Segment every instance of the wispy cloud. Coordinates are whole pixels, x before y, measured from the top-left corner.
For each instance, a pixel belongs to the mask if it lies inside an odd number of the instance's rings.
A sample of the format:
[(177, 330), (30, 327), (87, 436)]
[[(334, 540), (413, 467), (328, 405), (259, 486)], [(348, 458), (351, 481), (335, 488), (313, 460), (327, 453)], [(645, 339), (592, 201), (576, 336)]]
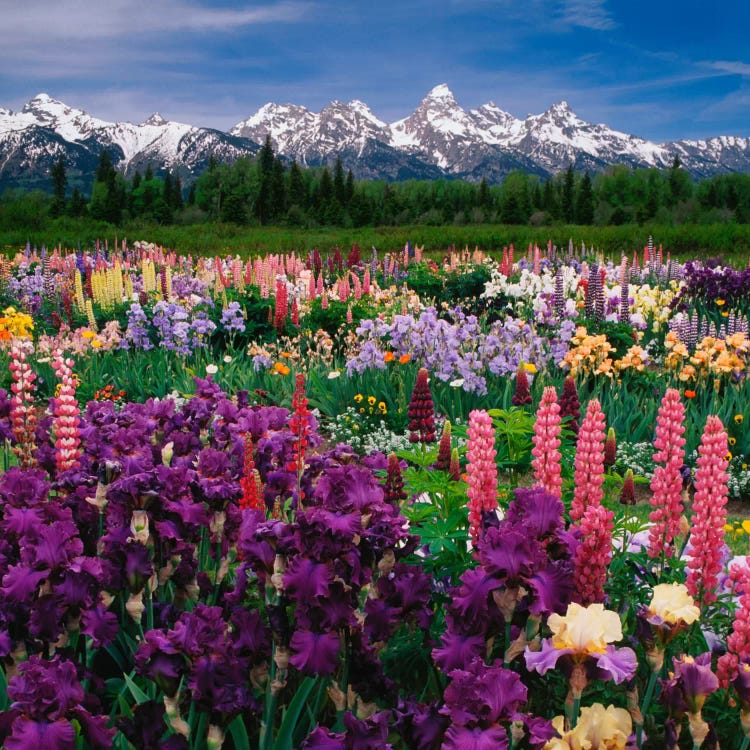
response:
[(4, 44), (11, 43), (15, 46), (24, 41), (35, 47), (49, 40), (65, 41), (100, 40), (129, 37), (135, 41), (141, 36), (151, 36), (163, 33), (177, 32), (226, 33), (250, 26), (278, 23), (296, 23), (306, 18), (314, 6), (311, 2), (290, 1), (240, 8), (205, 6), (183, 0), (167, 0), (163, 2), (152, 2), (148, 0), (101, 0), (95, 3), (84, 0), (43, 0), (33, 3), (6, 3), (2, 15)]
[(610, 13), (605, 6), (605, 0), (565, 0), (560, 9), (560, 19), (563, 24), (571, 26), (586, 28), (599, 31), (611, 30), (616, 28), (616, 24)]
[(716, 70), (724, 72), (728, 74), (734, 74), (747, 77), (750, 77), (750, 64), (738, 61), (713, 61), (705, 63), (710, 67)]

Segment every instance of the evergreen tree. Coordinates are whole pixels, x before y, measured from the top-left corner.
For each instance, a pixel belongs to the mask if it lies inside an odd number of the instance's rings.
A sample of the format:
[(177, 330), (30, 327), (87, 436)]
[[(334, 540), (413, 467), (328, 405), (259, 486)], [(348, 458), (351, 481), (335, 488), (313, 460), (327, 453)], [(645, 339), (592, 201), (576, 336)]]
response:
[(591, 178), (587, 170), (579, 185), (576, 199), (575, 212), (575, 220), (577, 224), (585, 225), (589, 225), (593, 223), (594, 215), (594, 197)]
[(274, 161), (274, 152), (269, 134), (267, 134), (264, 144), (261, 148), (258, 155), (258, 169), (259, 185), (258, 196), (256, 202), (256, 216), (261, 224), (267, 224), (273, 216), (272, 197), (272, 189), (271, 184)]
[(103, 150), (100, 154), (95, 179), (96, 182), (106, 183), (113, 177), (115, 172), (110, 154), (107, 150)]
[(293, 160), (289, 172), (289, 183), (288, 194), (290, 206), (297, 206), (302, 209), (307, 209), (307, 199), (304, 180), (302, 172), (296, 161), (297, 160)]
[(342, 207), (346, 204), (346, 192), (345, 179), (342, 165), (340, 159), (337, 158), (334, 169), (333, 184), (333, 191), (334, 197)]
[(562, 218), (567, 223), (572, 223), (574, 219), (575, 203), (575, 177), (572, 164), (571, 163), (565, 173), (563, 182), (561, 200)]
[(191, 206), (195, 205), (196, 199), (196, 184), (195, 182), (190, 185), (190, 187), (188, 192), (187, 203), (190, 207)]
[(287, 203), (285, 173), (283, 162), (277, 156), (274, 160), (270, 181), (270, 200), (271, 218), (278, 218), (284, 215), (287, 209)]
[(349, 206), (354, 196), (355, 186), (353, 174), (350, 168), (347, 173), (346, 183), (345, 188), (345, 198), (344, 205)]
[(133, 177), (132, 182), (131, 190), (133, 191), (137, 190), (140, 186), (142, 181), (142, 177), (139, 171), (136, 171)]
[(50, 209), (50, 216), (55, 217), (63, 215), (65, 211), (66, 200), (65, 196), (67, 181), (64, 157), (61, 155), (51, 169), (51, 173), (54, 191), (54, 197)]
[(71, 200), (69, 205), (68, 212), (71, 217), (80, 217), (85, 215), (87, 202), (85, 197), (76, 186), (72, 193)]
[(154, 174), (153, 169), (151, 164), (149, 163), (146, 170), (144, 177), (144, 181), (148, 182), (154, 179)]
[(478, 191), (477, 202), (478, 207), (488, 211), (492, 210), (492, 199), (486, 178), (482, 178)]
[(178, 210), (182, 209), (184, 204), (183, 199), (183, 195), (182, 184), (179, 175), (175, 174), (173, 178), (173, 187), (172, 200), (171, 204), (173, 209)]

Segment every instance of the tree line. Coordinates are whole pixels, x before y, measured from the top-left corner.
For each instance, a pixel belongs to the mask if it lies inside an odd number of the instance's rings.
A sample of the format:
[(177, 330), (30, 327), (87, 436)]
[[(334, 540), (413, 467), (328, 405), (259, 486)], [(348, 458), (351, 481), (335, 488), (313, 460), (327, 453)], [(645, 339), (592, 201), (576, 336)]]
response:
[(284, 163), (267, 140), (255, 158), (241, 158), (230, 164), (211, 159), (205, 172), (185, 190), (178, 175), (169, 170), (157, 176), (151, 167), (127, 179), (115, 169), (108, 151), (102, 151), (89, 197), (76, 188), (68, 195), (64, 161), (60, 160), (52, 167), (53, 196), (7, 191), (0, 198), (0, 227), (19, 227), (33, 215), (39, 220), (63, 216), (84, 217), (119, 225), (134, 221), (184, 225), (208, 222), (299, 227), (337, 226), (342, 227), (500, 223), (539, 226), (559, 224), (612, 225), (655, 223), (667, 225), (725, 222), (750, 223), (750, 174), (725, 174), (694, 182), (676, 157), (670, 169), (634, 169), (619, 165), (593, 175), (576, 173), (572, 168), (547, 179), (517, 171), (510, 173), (501, 184), (475, 183), (457, 180), (387, 182), (380, 180), (356, 180), (337, 159), (333, 167), (302, 168), (296, 161)]

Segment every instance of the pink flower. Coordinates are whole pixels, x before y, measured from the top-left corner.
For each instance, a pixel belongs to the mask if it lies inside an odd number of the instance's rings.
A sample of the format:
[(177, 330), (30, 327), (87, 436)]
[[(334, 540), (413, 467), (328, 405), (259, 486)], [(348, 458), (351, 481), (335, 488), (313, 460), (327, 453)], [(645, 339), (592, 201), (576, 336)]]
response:
[(27, 355), (30, 348), (29, 342), (23, 341), (14, 341), (10, 350), (10, 360), (9, 368), (13, 381), (10, 387), (12, 395), (10, 401), (10, 419), (15, 441), (13, 450), (23, 468), (33, 467), (36, 463), (35, 455), (36, 451), (35, 432), (37, 421), (37, 417), (34, 405), (35, 382), (36, 376), (27, 361)]
[(671, 555), (673, 542), (680, 530), (680, 518), (683, 512), (681, 471), (684, 461), (684, 407), (680, 400), (680, 393), (675, 389), (668, 389), (662, 400), (657, 417), (654, 461), (657, 465), (650, 485), (652, 492), (650, 503), (654, 509), (649, 516), (652, 523), (649, 533), (649, 556), (655, 558), (661, 555)]
[(483, 410), (472, 410), (469, 415), (467, 455), (467, 466), (466, 470), (468, 487), (467, 491), (469, 515), (469, 528), (473, 545), (477, 546), (479, 539), (483, 512), (491, 511), (497, 509), (497, 468), (495, 462), (495, 432), (489, 414)]
[(726, 469), (727, 435), (718, 416), (708, 416), (701, 440), (695, 480), (691, 541), (688, 562), (689, 571), (686, 582), (689, 593), (694, 597), (700, 607), (715, 601), (719, 574), (722, 568), (721, 556), (724, 544), (728, 475)]
[(727, 652), (719, 658), (717, 665), (717, 674), (722, 688), (726, 688), (731, 680), (737, 676), (739, 661), (750, 656), (750, 568), (746, 560), (744, 565), (735, 565), (730, 568), (729, 575), (736, 592), (740, 594), (738, 606), (735, 612), (735, 617), (731, 632), (727, 639)]
[(586, 414), (580, 428), (577, 441), (574, 475), (574, 496), (571, 504), (570, 515), (571, 520), (576, 521), (583, 517), (586, 508), (590, 505), (601, 505), (603, 495), (604, 469), (605, 418), (597, 399), (592, 399), (588, 404)]
[(58, 471), (64, 471), (76, 466), (82, 454), (80, 434), (80, 410), (76, 397), (77, 383), (72, 373), (73, 360), (65, 358), (62, 349), (54, 349), (52, 366), (60, 382), (58, 395), (54, 400), (54, 408), (53, 431), (55, 438), (55, 458)]
[(555, 389), (551, 387), (545, 387), (537, 413), (534, 428), (534, 435), (532, 439), (534, 444), (532, 466), (536, 482), (558, 498), (562, 495), (560, 440), (561, 424), (560, 410)]
[(583, 541), (576, 551), (574, 577), (575, 600), (585, 606), (595, 602), (602, 602), (604, 598), (604, 587), (611, 558), (611, 542), (613, 527), (613, 513), (600, 504), (586, 506), (580, 525)]

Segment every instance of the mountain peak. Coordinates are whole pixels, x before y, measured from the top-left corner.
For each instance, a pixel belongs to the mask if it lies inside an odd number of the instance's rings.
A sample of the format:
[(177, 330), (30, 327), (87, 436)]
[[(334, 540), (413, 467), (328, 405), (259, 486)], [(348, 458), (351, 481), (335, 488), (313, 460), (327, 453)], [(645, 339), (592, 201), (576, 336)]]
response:
[(25, 104), (22, 110), (25, 113), (33, 113), (40, 110), (58, 109), (62, 108), (69, 109), (64, 103), (51, 97), (46, 93), (39, 93)]
[(160, 126), (165, 125), (168, 123), (162, 116), (159, 112), (154, 112), (149, 118), (142, 123), (142, 125), (147, 125)]
[(455, 98), (453, 93), (447, 84), (443, 83), (432, 88), (425, 97), (425, 99), (432, 100), (438, 100), (451, 102), (455, 102)]

